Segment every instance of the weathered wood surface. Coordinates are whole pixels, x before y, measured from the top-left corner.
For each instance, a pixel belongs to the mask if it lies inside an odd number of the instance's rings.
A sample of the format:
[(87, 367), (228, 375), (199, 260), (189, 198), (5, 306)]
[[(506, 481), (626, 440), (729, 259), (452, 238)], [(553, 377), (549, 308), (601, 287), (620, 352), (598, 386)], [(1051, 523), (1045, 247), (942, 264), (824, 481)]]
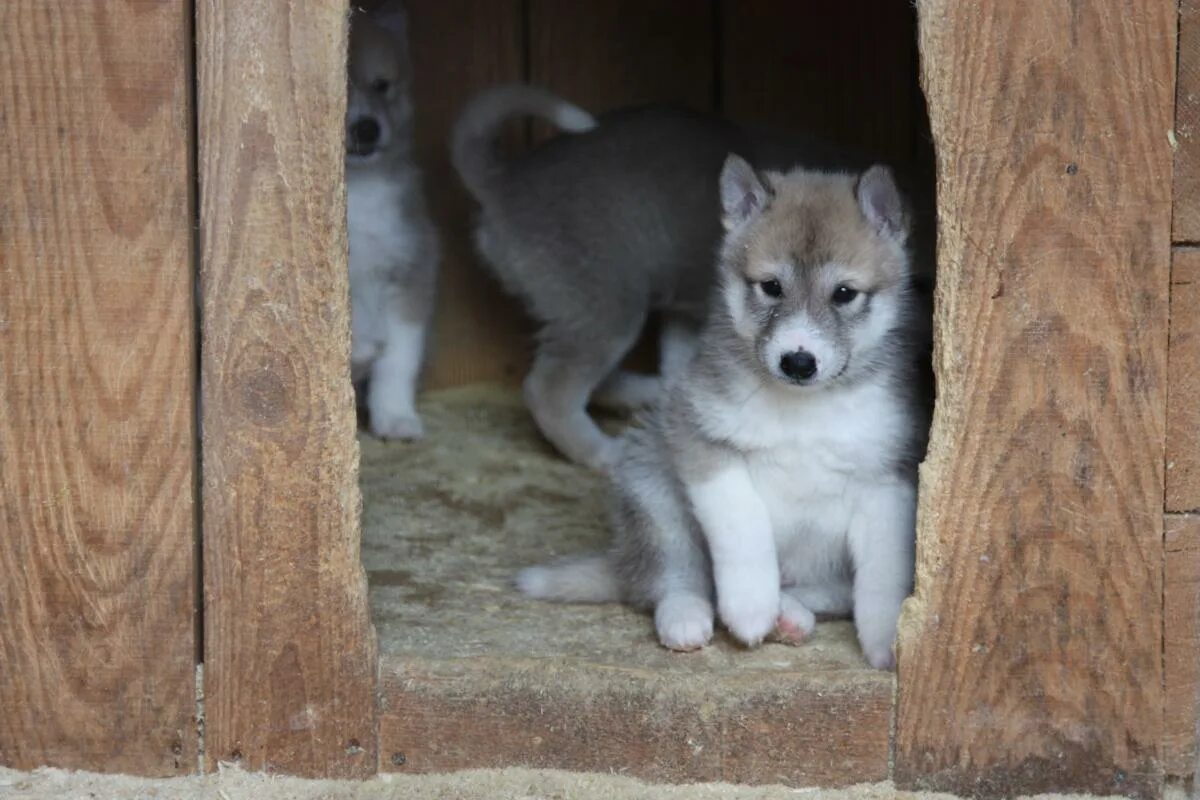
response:
[(988, 796), (1052, 789), (1153, 796), (1162, 780), (1162, 506), (1171, 154), (1166, 135), (1173, 113), (1175, 5), (1169, 0), (1123, 5), (1054, 2), (1019, 4), (926, 0), (919, 6), (922, 71), (938, 153), (940, 220), (937, 368), (940, 392), (931, 451), (923, 472), (917, 590), (902, 623), (895, 774), (898, 784)]
[(1173, 250), (1170, 304), (1166, 457), (1166, 510), (1173, 512), (1200, 510), (1200, 248), (1178, 247)]
[(1200, 722), (1200, 515), (1168, 515), (1165, 521), (1164, 630), (1165, 727), (1163, 759), (1168, 775), (1190, 776), (1196, 769), (1198, 756), (1197, 739)]
[[(524, 376), (532, 349), (532, 328), (518, 302), (506, 296), (477, 258), (470, 230), (478, 205), (466, 192), (449, 160), (449, 133), (467, 101), (478, 91), (496, 84), (523, 80), (525, 44), (522, 0), (408, 0), (414, 79), (414, 103), (416, 118), (416, 154), (425, 174), (425, 185), (443, 246), (432, 353), (423, 385), (433, 388), (483, 381), (518, 383)], [(524, 125), (514, 128), (514, 143), (524, 143)]]
[(0, 399), (0, 764), (23, 769), (43, 765), (168, 776), (195, 770), (197, 737), (193, 720), (195, 639), (194, 388), (189, 132), (188, 4), (177, 0), (113, 4), (16, 0), (0, 6)]
[(368, 618), (365, 578), (359, 559), (358, 454), (349, 370), (349, 334), (342, 134), (345, 109), (345, 3), (341, 0), (297, 4), (281, 0), (202, 0), (197, 7), (200, 206), (203, 310), (202, 377), (206, 737), (207, 763), (236, 759), (248, 768), (320, 776), (366, 776), (376, 771), (375, 640)]
[(1174, 129), (1176, 148), (1174, 163), (1174, 184), (1173, 239), (1180, 242), (1200, 243), (1200, 0), (1180, 0), (1179, 6), (1177, 103)]
[(887, 778), (893, 682), (886, 675), (867, 670), (803, 675), (783, 672), (743, 673), (721, 685), (704, 676), (658, 675), (635, 669), (598, 668), (556, 661), (485, 659), (434, 662), (390, 657), (382, 660), (381, 770), (426, 773), (472, 768), (519, 766), (602, 772), (620, 772), (654, 782), (688, 783), (719, 780), (737, 783), (834, 786), (883, 780)]

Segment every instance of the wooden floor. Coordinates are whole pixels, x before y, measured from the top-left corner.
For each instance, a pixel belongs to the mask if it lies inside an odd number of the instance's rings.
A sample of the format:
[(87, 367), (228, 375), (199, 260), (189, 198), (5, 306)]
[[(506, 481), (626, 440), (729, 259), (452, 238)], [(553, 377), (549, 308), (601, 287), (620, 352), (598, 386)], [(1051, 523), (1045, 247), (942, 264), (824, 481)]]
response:
[(472, 387), (429, 394), (422, 409), (430, 432), (423, 443), (408, 445), (363, 439), (364, 555), (382, 658), (381, 768), (412, 773), (514, 765), (629, 774), (658, 782), (721, 781), (831, 786), (886, 779), (893, 677), (867, 668), (849, 621), (824, 623), (801, 648), (772, 643), (750, 652), (722, 637), (699, 653), (675, 654), (658, 646), (650, 616), (618, 606), (563, 606), (525, 599), (510, 584), (517, 568), (560, 556), (603, 547), (607, 538), (603, 480), (555, 455), (542, 442), (514, 391)]

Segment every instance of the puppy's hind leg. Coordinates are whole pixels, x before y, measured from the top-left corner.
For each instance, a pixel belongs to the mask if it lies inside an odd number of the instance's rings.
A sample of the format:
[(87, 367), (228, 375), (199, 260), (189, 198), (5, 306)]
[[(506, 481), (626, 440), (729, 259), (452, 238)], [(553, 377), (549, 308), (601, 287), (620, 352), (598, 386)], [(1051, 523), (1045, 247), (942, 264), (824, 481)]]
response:
[[(652, 607), (659, 641), (666, 648), (677, 651), (697, 650), (708, 644), (713, 636), (715, 614), (712, 599), (711, 567), (697, 538), (692, 535), (689, 517), (683, 512), (681, 499), (660, 472), (640, 469), (625, 459), (618, 466), (616, 491), (617, 505), (612, 519), (615, 536), (613, 561), (626, 586), (627, 599), (635, 605)], [(644, 446), (646, 442), (636, 442), (629, 447)]]
[(623, 411), (649, 407), (657, 402), (662, 393), (663, 384), (658, 376), (642, 374), (624, 370), (617, 370), (604, 381), (592, 396), (591, 402), (601, 408)]
[(550, 323), (540, 334), (540, 342), (533, 366), (524, 383), (524, 398), (544, 436), (570, 460), (606, 472), (616, 460), (618, 453), (617, 440), (601, 431), (585, 410), (596, 387), (609, 375), (632, 346), (642, 326), (645, 316), (639, 315), (595, 326), (587, 331), (567, 330)]

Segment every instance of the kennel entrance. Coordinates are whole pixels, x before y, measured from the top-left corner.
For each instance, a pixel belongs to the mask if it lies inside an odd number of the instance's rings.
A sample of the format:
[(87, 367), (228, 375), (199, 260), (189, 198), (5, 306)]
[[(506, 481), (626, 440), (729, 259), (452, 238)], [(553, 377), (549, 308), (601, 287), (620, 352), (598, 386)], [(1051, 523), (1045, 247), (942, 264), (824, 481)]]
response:
[[(917, 597), (903, 623), (898, 681), (855, 667), (856, 648), (827, 625), (806, 648), (671, 658), (654, 647), (648, 621), (619, 610), (587, 611), (525, 644), (480, 629), (461, 640), (422, 640), (419, 626), (449, 604), (439, 566), (373, 562), (377, 609), (394, 600), (403, 637), (372, 626), (359, 547), (358, 451), (348, 376), (342, 148), (344, 3), (205, 2), (189, 2), (94, 4), (22, 0), (0, 10), (0, 72), (9, 198), (0, 208), (4, 279), (0, 284), (0, 417), (6, 534), (0, 541), (0, 761), (175, 775), (237, 759), (250, 768), (328, 776), (499, 763), (628, 770), (656, 778), (841, 783), (892, 776), (900, 783), (998, 795), (1033, 788), (1078, 788), (1155, 795), (1164, 777), (1191, 771), (1197, 524), (1182, 512), (1163, 518), (1164, 480), (1171, 513), (1200, 508), (1186, 469), (1196, 438), (1178, 391), (1192, 379), (1187, 305), (1173, 309), (1168, 369), (1167, 304), (1186, 297), (1194, 236), (1177, 227), (1176, 292), (1169, 292), (1175, 7), (1163, 0), (1132, 11), (1054, 2), (1027, 8), (921, 3), (920, 43), (940, 170), (939, 412), (924, 478)], [(730, 111), (739, 86), (766, 112), (903, 100), (840, 117), (832, 136), (862, 136), (864, 115), (893, 121), (911, 101), (912, 74), (886, 71), (888, 43), (912, 40), (907, 5), (846, 27), (801, 24), (785, 3), (602, 3), (455, 3), (414, 3), (414, 45), (449, 52), (439, 86), (416, 87), (422, 129), (453, 114), (468, 84), (528, 74), (593, 109), (668, 92)], [(518, 378), (520, 350), (482, 315), (442, 317), (442, 346), (477, 343), (470, 360), (434, 359), (432, 388)], [(542, 457), (518, 407), (466, 387), (439, 394), (432, 414), (459, 435), (483, 414), (498, 465)], [(509, 525), (470, 491), (417, 483), (405, 523), (459, 504), (467, 551), (482, 529)], [(466, 278), (466, 237), (451, 228), (443, 291), (490, 314), (494, 300)], [(604, 48), (637, 39), (636, 5), (651, 43), (678, 26), (707, 29), (669, 70), (655, 46), (632, 46), (628, 62)], [(816, 52), (864, 93), (762, 78)], [(192, 252), (200, 261), (202, 439), (196, 440)], [(450, 621), (507, 612), (490, 588), (476, 588)], [(430, 163), (428, 180), (438, 208), (453, 205), (453, 178)], [(552, 512), (554, 499), (511, 483), (530, 508)], [(735, 67), (739, 26), (753, 24), (742, 69)], [(693, 96), (672, 82), (706, 74), (710, 87)], [(562, 478), (569, 503), (588, 503), (592, 492)], [(1181, 175), (1191, 168), (1191, 140), (1176, 135)], [(198, 725), (197, 656), (202, 657), (203, 736)], [(594, 78), (606, 64), (624, 76), (611, 87)], [(363, 441), (365, 470), (387, 460)], [(878, 44), (855, 48), (855, 38), (879, 27)], [(1184, 220), (1194, 197), (1180, 196), (1175, 219)]]

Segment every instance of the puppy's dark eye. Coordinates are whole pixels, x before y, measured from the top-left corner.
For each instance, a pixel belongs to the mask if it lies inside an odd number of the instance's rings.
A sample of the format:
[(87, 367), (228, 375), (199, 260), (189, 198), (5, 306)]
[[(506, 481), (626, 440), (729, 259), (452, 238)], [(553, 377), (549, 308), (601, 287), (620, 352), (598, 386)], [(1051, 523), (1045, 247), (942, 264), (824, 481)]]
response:
[(378, 78), (371, 82), (371, 90), (379, 94), (386, 94), (391, 87), (391, 83), (385, 78)]
[(783, 291), (780, 281), (772, 279), (772, 280), (763, 281), (759, 283), (760, 288), (766, 296), (773, 298), (778, 298), (782, 297)]
[(845, 305), (853, 301), (859, 295), (859, 291), (844, 285), (839, 285), (834, 291), (831, 298), (833, 303), (837, 305)]

